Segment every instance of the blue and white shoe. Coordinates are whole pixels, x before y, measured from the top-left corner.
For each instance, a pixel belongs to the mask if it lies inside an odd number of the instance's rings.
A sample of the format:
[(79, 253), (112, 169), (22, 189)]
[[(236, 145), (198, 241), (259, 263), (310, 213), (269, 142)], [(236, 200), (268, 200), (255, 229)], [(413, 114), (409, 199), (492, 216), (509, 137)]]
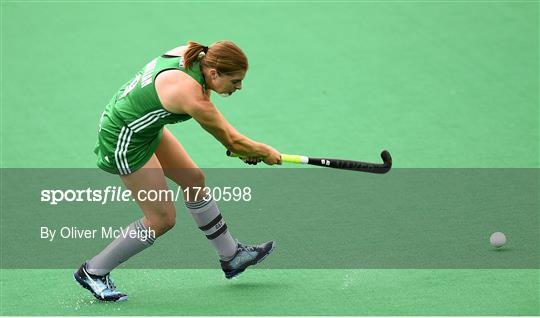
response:
[(98, 300), (115, 302), (126, 301), (128, 298), (128, 296), (116, 290), (114, 283), (110, 277), (110, 274), (102, 276), (94, 275), (89, 273), (86, 269), (86, 263), (84, 263), (73, 275), (76, 281), (84, 288), (90, 291)]
[(275, 241), (270, 241), (259, 245), (245, 245), (239, 242), (238, 242), (237, 252), (231, 260), (227, 261), (220, 260), (221, 266), (226, 278), (230, 279), (235, 277), (241, 273), (249, 266), (257, 264), (264, 260), (273, 250), (275, 246)]

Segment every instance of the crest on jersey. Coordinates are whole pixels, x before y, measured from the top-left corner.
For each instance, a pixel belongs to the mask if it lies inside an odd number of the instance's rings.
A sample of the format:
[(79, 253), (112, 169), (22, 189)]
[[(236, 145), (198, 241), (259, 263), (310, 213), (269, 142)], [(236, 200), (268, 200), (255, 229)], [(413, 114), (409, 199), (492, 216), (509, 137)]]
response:
[(181, 56), (179, 59), (179, 67), (185, 68), (184, 67), (184, 58)]

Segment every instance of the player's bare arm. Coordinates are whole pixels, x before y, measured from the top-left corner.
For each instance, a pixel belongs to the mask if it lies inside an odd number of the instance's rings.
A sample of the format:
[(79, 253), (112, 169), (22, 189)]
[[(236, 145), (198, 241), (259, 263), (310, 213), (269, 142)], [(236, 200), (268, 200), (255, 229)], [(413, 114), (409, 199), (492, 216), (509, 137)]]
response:
[(171, 70), (159, 75), (156, 81), (156, 88), (161, 101), (164, 107), (169, 111), (175, 113), (184, 113), (189, 115), (195, 119), (203, 128), (211, 134), (229, 150), (240, 155), (248, 157), (258, 157), (263, 158), (264, 162), (268, 164), (275, 164), (280, 163), (280, 154), (270, 146), (254, 141), (238, 132), (224, 117), (210, 100), (208, 95), (204, 92), (199, 84), (182, 72)]

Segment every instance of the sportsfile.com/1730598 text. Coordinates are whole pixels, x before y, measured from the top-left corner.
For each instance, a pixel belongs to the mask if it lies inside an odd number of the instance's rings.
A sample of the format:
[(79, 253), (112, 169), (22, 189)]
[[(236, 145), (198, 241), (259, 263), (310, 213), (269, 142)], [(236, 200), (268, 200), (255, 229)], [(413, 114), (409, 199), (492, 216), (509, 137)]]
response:
[(89, 188), (83, 189), (45, 189), (41, 191), (40, 201), (53, 205), (64, 202), (95, 202), (103, 204), (114, 202), (144, 201), (161, 202), (166, 202), (184, 200), (184, 197), (189, 198), (198, 198), (207, 201), (211, 200), (229, 202), (229, 201), (240, 202), (249, 202), (252, 198), (252, 188), (247, 186), (242, 187), (238, 186), (208, 187), (187, 187), (184, 189), (178, 186), (176, 190), (167, 189), (155, 190), (142, 190), (134, 192), (119, 186), (108, 186), (103, 189), (93, 189)]

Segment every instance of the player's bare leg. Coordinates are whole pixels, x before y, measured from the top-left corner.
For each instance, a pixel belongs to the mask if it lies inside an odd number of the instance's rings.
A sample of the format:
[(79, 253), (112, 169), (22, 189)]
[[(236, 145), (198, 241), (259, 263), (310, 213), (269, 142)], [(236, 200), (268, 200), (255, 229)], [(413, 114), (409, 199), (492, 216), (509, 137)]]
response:
[[(245, 245), (234, 240), (221, 214), (215, 201), (211, 198), (204, 198), (202, 190), (197, 197), (195, 188), (205, 188), (205, 182), (204, 173), (193, 161), (180, 143), (168, 130), (164, 129), (161, 142), (155, 152), (163, 168), (165, 175), (184, 189), (189, 187), (193, 190), (184, 192), (187, 207), (199, 227), (211, 242), (219, 256), (222, 268), (227, 278), (231, 278), (243, 272), (248, 266), (256, 264), (263, 260), (273, 249), (275, 244), (272, 240), (261, 245)], [(191, 197), (187, 197), (188, 192)]]
[(138, 194), (142, 192), (168, 190), (166, 180), (157, 157), (153, 155), (151, 159), (140, 169), (129, 175), (121, 176), (122, 180), (128, 189), (132, 191), (133, 196), (143, 212), (144, 217), (135, 221), (128, 226), (127, 230), (138, 234), (134, 236), (128, 235), (118, 237), (102, 251), (80, 267), (74, 276), (81, 286), (91, 291), (96, 298), (103, 301), (122, 301), (127, 300), (127, 296), (117, 290), (110, 276), (110, 272), (120, 264), (153, 244), (155, 239), (171, 229), (175, 223), (175, 209), (171, 198), (163, 198), (159, 201), (140, 201)]

